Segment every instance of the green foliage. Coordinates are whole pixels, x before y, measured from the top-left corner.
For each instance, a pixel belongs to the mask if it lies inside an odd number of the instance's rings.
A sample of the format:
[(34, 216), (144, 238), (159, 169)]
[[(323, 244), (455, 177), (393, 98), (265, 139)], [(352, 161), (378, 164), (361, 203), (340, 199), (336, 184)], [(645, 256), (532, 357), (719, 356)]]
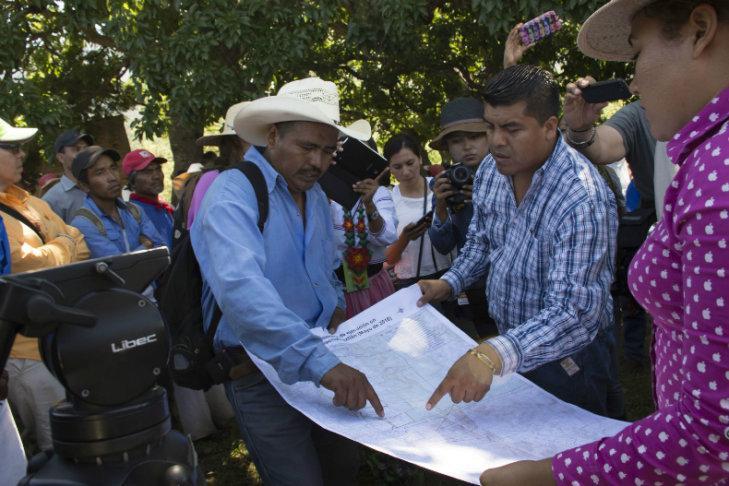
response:
[(55, 134), (60, 126), (77, 125), (139, 105), (140, 116), (132, 123), (136, 136), (155, 137), (167, 132), (173, 123), (202, 128), (218, 121), (231, 103), (272, 94), (286, 81), (313, 74), (338, 82), (345, 122), (364, 117), (373, 123), (380, 141), (405, 128), (427, 140), (437, 132), (440, 108), (449, 98), (478, 92), (487, 78), (501, 68), (504, 40), (513, 25), (553, 8), (566, 20), (565, 29), (528, 51), (523, 61), (551, 68), (562, 85), (585, 73), (600, 78), (626, 75), (627, 65), (599, 63), (584, 57), (574, 46), (579, 25), (603, 0), (518, 0), (507, 2), (492, 0), (214, 0), (19, 0), (4, 3), (0, 31), (6, 48), (0, 54), (0, 82), (5, 95), (0, 101), (0, 115), (39, 126), (45, 134)]
[(103, 13), (96, 2), (55, 2), (36, 0), (25, 1), (3, 2), (0, 23), (0, 35), (4, 41), (4, 48), (0, 54), (0, 89), (4, 93), (0, 100), (0, 116), (13, 123), (38, 127), (40, 135), (34, 140), (29, 161), (26, 165), (26, 174), (35, 175), (39, 165), (53, 160), (51, 147), (56, 136), (64, 128), (83, 127), (91, 121), (115, 115), (133, 106), (135, 102), (134, 93), (124, 81), (127, 63), (123, 53), (99, 43), (104, 38), (95, 31), (95, 20)]

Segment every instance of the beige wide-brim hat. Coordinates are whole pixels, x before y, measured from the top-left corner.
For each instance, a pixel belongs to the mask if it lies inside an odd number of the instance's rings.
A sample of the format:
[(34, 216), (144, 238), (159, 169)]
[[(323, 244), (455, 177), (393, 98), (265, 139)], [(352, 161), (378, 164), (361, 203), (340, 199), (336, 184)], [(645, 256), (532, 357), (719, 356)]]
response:
[(304, 121), (320, 123), (334, 127), (343, 135), (365, 141), (371, 138), (371, 126), (366, 120), (358, 120), (347, 126), (340, 125), (339, 98), (336, 86), (331, 82), (314, 77), (288, 83), (281, 88), (277, 95), (261, 98), (253, 101), (241, 109), (235, 117), (234, 128), (239, 137), (255, 146), (266, 146), (268, 133), (273, 124), (291, 121)]
[(240, 110), (243, 107), (250, 103), (249, 101), (243, 101), (233, 105), (227, 110), (223, 128), (221, 132), (217, 134), (210, 134), (202, 136), (195, 141), (198, 146), (219, 146), (224, 136), (237, 136), (233, 125), (235, 117)]
[(633, 60), (636, 50), (628, 42), (631, 32), (631, 24), (636, 14), (646, 6), (657, 0), (612, 0), (591, 15), (584, 23), (578, 35), (578, 48), (587, 56), (601, 60), (626, 62)]
[(28, 141), (35, 136), (38, 130), (37, 128), (26, 128), (14, 127), (4, 120), (0, 118), (0, 142), (11, 143), (20, 143)]
[(446, 136), (452, 133), (457, 132), (486, 133), (487, 129), (487, 125), (485, 121), (481, 120), (473, 120), (471, 121), (466, 121), (458, 122), (446, 127), (442, 128), (440, 133), (429, 143), (430, 148), (436, 150), (445, 151), (449, 149), (445, 141)]

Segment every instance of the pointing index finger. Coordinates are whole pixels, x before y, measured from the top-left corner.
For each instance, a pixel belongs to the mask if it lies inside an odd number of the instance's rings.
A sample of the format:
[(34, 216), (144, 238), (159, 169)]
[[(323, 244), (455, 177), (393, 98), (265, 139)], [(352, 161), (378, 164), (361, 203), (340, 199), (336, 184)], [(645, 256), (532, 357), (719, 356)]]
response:
[(426, 410), (431, 410), (435, 407), (442, 397), (448, 393), (449, 389), (449, 385), (445, 384), (448, 379), (447, 376), (439, 385), (431, 396), (426, 405)]
[(368, 400), (379, 417), (384, 417), (384, 409), (381, 403), (377, 394), (371, 384), (367, 383), (367, 400)]

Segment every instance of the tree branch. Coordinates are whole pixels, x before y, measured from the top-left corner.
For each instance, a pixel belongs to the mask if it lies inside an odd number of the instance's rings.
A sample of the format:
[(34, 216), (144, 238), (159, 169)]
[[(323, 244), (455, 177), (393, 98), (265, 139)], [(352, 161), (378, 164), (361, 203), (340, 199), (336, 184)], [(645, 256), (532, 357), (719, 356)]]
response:
[(107, 48), (116, 48), (116, 44), (111, 37), (106, 36), (98, 33), (93, 27), (85, 27), (80, 31), (84, 34), (85, 40)]

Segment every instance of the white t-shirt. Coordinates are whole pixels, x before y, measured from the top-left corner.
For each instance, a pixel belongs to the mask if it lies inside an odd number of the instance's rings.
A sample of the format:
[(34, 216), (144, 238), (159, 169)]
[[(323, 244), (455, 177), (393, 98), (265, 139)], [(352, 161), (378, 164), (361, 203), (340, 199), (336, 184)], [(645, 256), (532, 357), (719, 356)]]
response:
[[(392, 195), (398, 220), (397, 235), (400, 236), (405, 226), (418, 220), (424, 216), (422, 196), (417, 198), (405, 197), (400, 194), (399, 186), (395, 186), (392, 191)], [(448, 269), (451, 265), (451, 255), (441, 255), (431, 244), (427, 231), (423, 235), (424, 240), (420, 272), (420, 277), (427, 276), (442, 270)], [(402, 254), (400, 259), (394, 268), (396, 276), (400, 279), (407, 279), (417, 277), (417, 272), (420, 244), (420, 238), (410, 242)], [(432, 209), (432, 192), (429, 188), (426, 199), (426, 213)], [(428, 187), (431, 178), (427, 178), (426, 185)]]

